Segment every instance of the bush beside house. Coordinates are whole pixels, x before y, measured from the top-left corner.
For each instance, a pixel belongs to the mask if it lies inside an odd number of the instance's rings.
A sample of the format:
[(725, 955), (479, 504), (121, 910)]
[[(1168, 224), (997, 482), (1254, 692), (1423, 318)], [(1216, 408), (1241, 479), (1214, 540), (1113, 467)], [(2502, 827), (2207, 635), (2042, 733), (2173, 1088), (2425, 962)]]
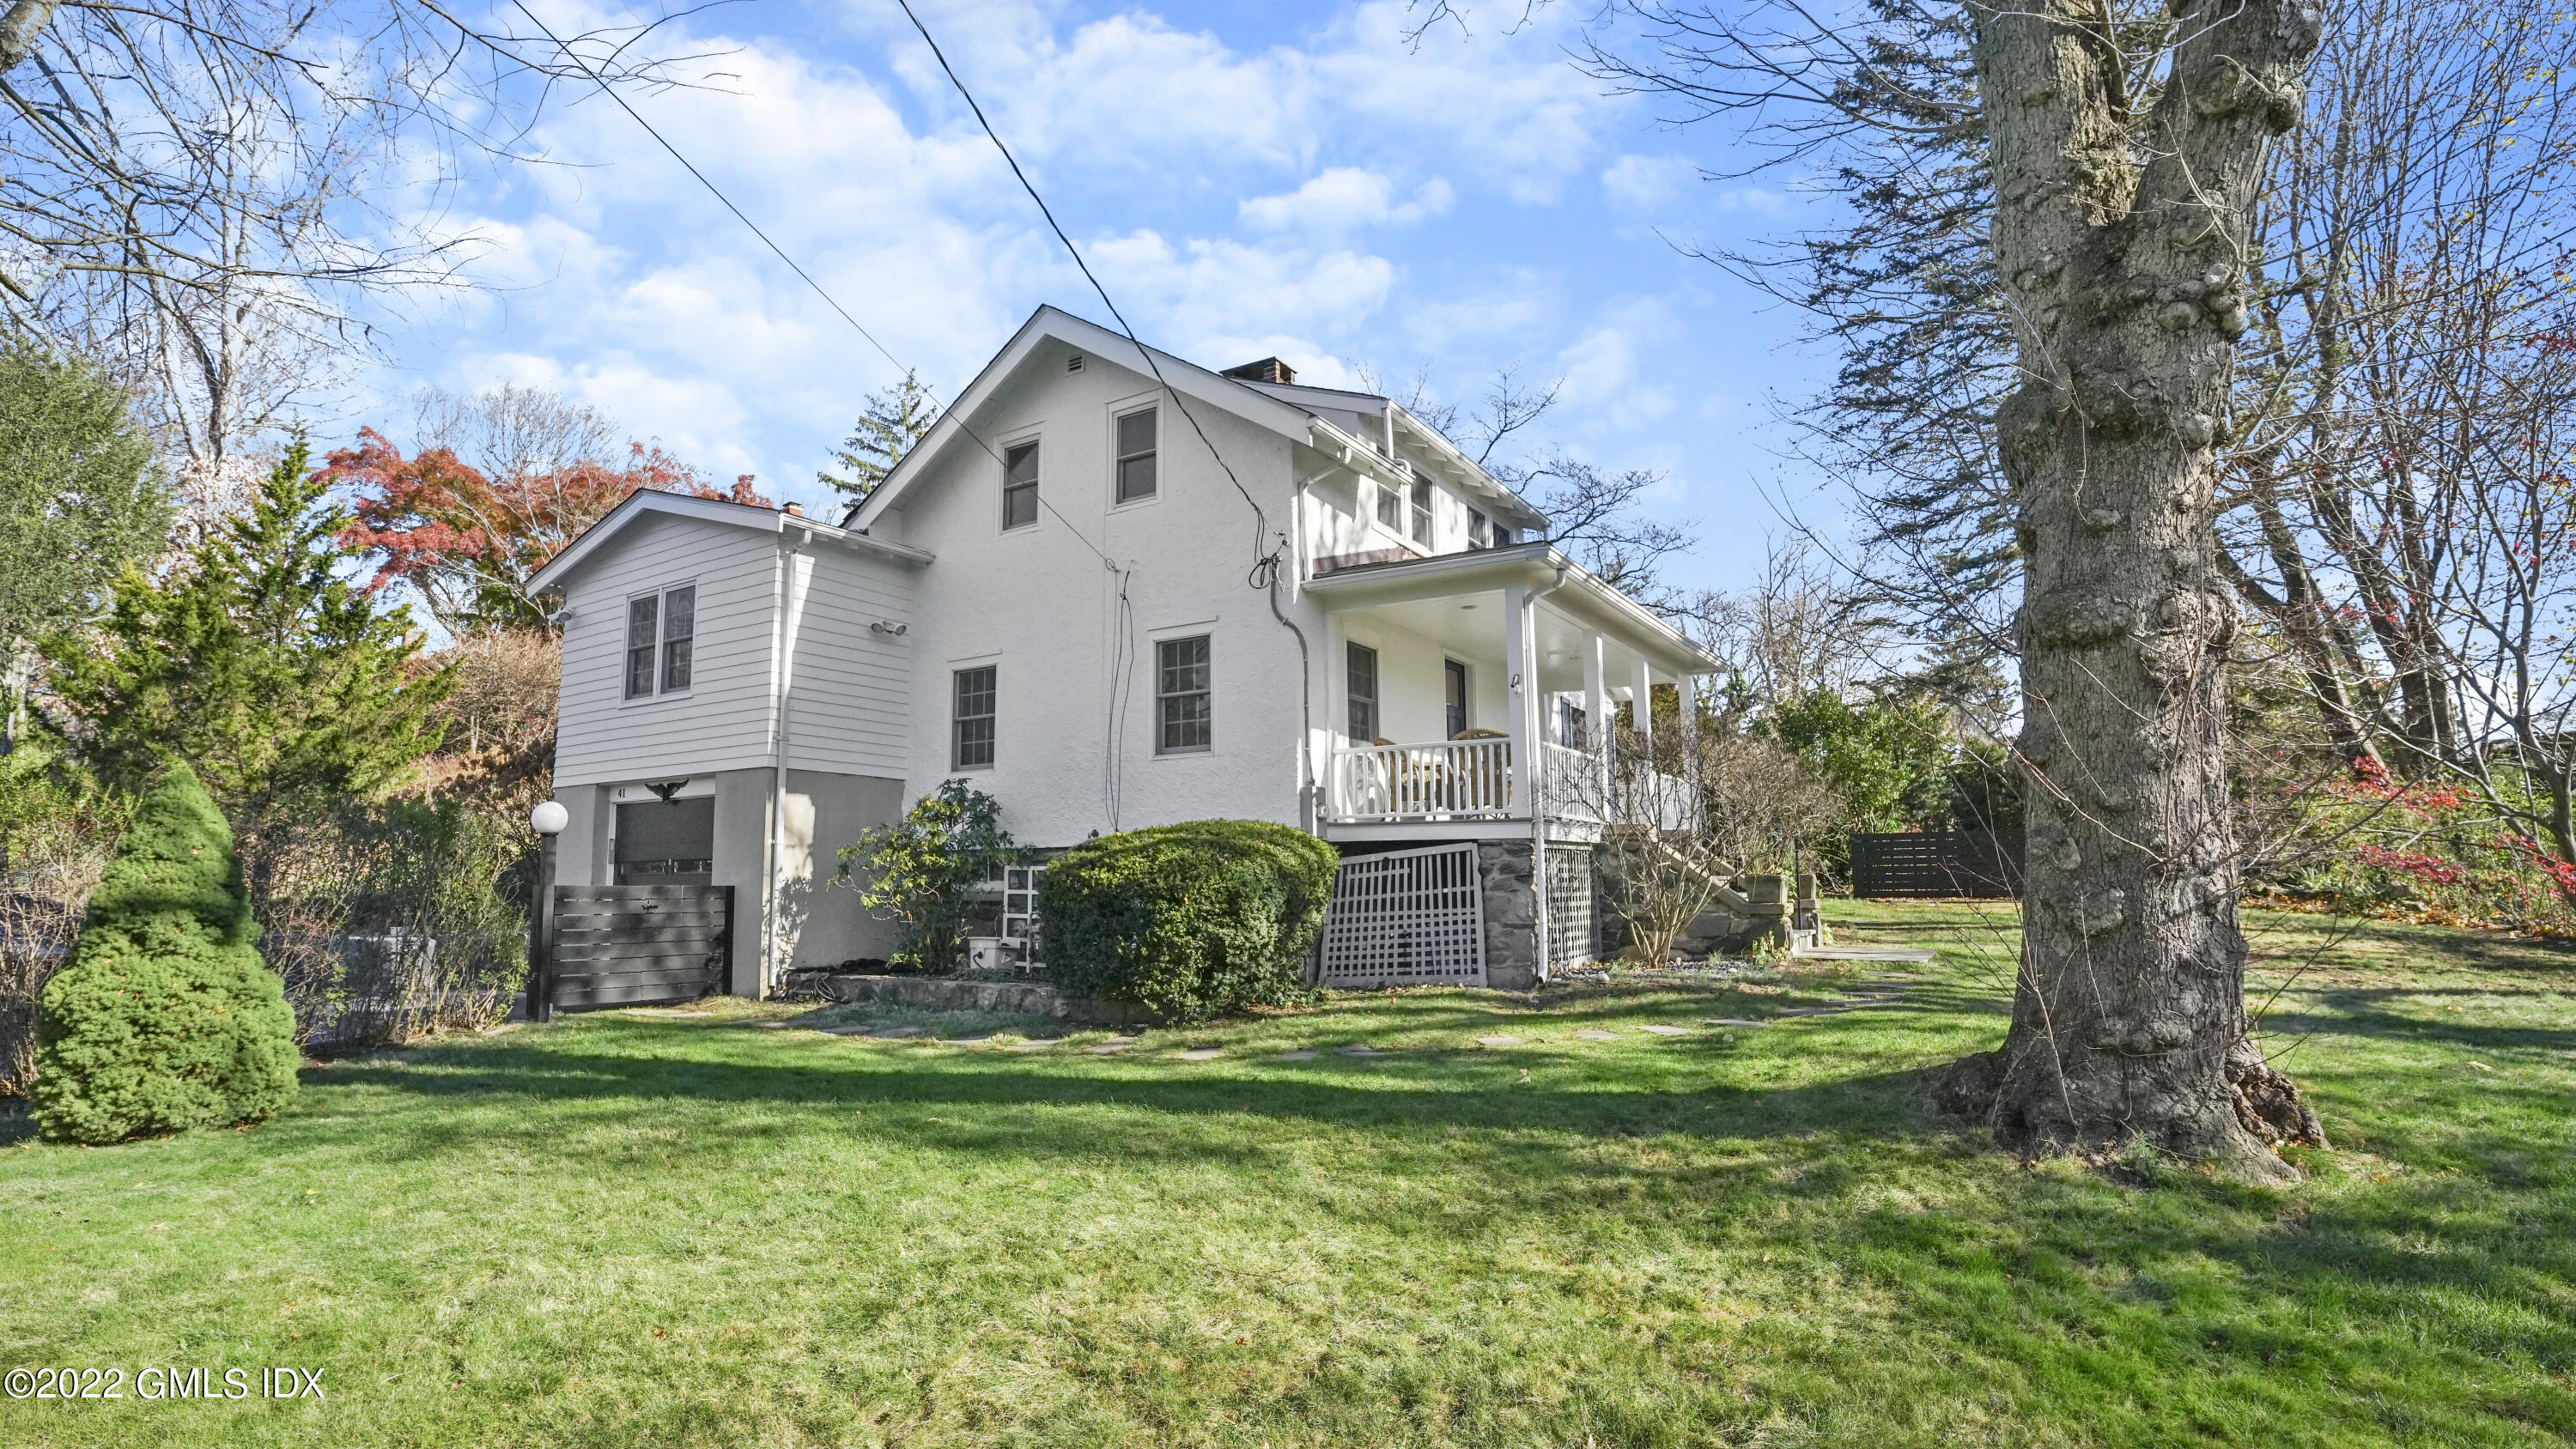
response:
[(230, 830), (192, 771), (175, 765), (154, 782), (93, 893), (72, 962), (47, 984), (40, 999), (34, 1103), (41, 1128), (51, 1138), (92, 1143), (263, 1119), (281, 1108), (297, 1089), (295, 1023), (280, 985), (255, 949), (255, 928)]
[(1161, 1023), (1192, 1023), (1250, 1006), (1286, 1003), (1303, 991), (1302, 967), (1321, 931), (1339, 858), (1332, 846), (1299, 830), (1263, 822), (1213, 820), (1124, 832), (1081, 844), (1051, 862), (1040, 886), (1049, 968), (1060, 982), (1076, 992), (1132, 1006)]

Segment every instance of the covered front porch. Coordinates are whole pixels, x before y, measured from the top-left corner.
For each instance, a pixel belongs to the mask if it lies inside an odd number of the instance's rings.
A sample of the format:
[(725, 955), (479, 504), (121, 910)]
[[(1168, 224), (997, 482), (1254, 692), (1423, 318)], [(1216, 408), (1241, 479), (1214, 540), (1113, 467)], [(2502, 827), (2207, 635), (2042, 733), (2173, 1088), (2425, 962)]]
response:
[(1720, 666), (1705, 650), (1543, 542), (1509, 548), (1336, 569), (1306, 582), (1331, 621), (1329, 713), (1323, 719), (1321, 824), (1328, 839), (1342, 840), (1528, 835), (1534, 818), (1548, 821), (1550, 833), (1587, 837), (1616, 822), (1684, 829), (1696, 808), (1694, 792), (1644, 759), (1617, 756), (1616, 708), (1630, 705), (1630, 727), (1652, 745), (1654, 687), (1671, 684), (1679, 695), (1678, 729), (1694, 727), (1700, 679)]

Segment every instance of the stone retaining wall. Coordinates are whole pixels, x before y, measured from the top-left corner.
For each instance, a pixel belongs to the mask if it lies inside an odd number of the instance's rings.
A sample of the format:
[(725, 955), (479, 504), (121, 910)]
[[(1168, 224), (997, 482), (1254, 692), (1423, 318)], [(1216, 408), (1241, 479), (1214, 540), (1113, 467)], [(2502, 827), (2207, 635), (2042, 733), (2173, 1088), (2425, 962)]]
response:
[(940, 977), (842, 972), (823, 975), (817, 984), (833, 1000), (845, 1003), (879, 1002), (927, 1010), (972, 1011), (1040, 1016), (1064, 1020), (1122, 1021), (1117, 1008), (1071, 997), (1053, 984)]

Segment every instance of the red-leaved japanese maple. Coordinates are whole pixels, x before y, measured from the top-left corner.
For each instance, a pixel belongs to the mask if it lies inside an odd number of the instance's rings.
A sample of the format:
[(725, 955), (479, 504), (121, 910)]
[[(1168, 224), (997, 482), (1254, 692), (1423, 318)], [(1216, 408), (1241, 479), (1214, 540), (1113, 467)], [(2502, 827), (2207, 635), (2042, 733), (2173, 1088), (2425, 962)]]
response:
[(379, 431), (364, 429), (358, 446), (329, 454), (324, 474), (352, 490), (352, 520), (342, 534), (343, 542), (381, 558), (371, 589), (402, 581), (416, 587), (431, 613), (451, 634), (486, 625), (525, 626), (541, 623), (545, 611), (526, 592), (527, 581), (579, 534), (632, 494), (649, 488), (768, 508), (770, 501), (754, 491), (752, 475), (740, 475), (729, 490), (712, 487), (700, 471), (658, 447), (635, 443), (622, 470), (593, 462), (488, 477), (445, 447), (431, 447), (407, 456)]

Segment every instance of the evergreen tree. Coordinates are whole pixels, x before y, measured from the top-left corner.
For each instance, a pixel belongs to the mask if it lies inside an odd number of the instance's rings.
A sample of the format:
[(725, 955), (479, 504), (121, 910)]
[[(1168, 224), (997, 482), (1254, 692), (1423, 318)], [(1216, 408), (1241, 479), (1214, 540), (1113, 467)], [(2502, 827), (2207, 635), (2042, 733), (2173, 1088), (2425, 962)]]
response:
[(6, 670), (0, 709), (0, 753), (15, 744), (36, 637), (68, 618), (84, 617), (119, 570), (156, 550), (166, 533), (169, 506), (160, 476), (151, 466), (151, 446), (130, 414), (126, 394), (95, 368), (17, 338), (0, 335), (0, 670)]
[(173, 765), (150, 788), (91, 899), (72, 963), (49, 982), (41, 996), (34, 1103), (42, 1131), (54, 1139), (93, 1143), (263, 1119), (283, 1107), (298, 1087), (294, 1015), (254, 946), (256, 931), (230, 832), (196, 776), (184, 765)]
[(169, 579), (157, 582), (131, 570), (116, 583), (110, 613), (95, 630), (57, 634), (46, 646), (55, 690), (72, 719), (70, 731), (81, 753), (110, 780), (141, 781), (172, 757), (192, 760), (244, 846), (254, 900), (265, 901), (283, 832), (349, 800), (380, 795), (438, 743), (430, 712), (452, 685), (448, 672), (424, 669), (407, 609), (379, 610), (377, 598), (347, 580), (355, 556), (339, 539), (348, 516), (325, 501), (326, 479), (308, 473), (306, 448), (300, 438), (252, 493), (247, 514), (231, 519)]
[(915, 372), (909, 371), (892, 387), (870, 394), (853, 430), (834, 455), (843, 472), (820, 471), (816, 480), (842, 493), (854, 504), (865, 500), (909, 450), (929, 432), (940, 414), (937, 403)]

